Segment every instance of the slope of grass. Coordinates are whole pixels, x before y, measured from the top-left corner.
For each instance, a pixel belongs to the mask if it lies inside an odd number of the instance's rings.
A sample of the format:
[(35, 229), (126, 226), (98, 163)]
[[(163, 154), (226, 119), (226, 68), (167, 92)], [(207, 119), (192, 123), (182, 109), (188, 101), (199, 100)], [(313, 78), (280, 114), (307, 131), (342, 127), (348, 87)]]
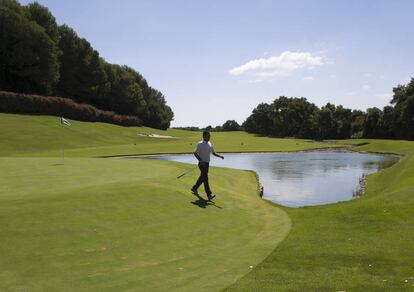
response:
[[(163, 153), (186, 153), (194, 151), (195, 145), (201, 138), (202, 133), (171, 129), (164, 131), (143, 127), (123, 127), (102, 123), (94, 123), (71, 121), (72, 127), (65, 127), (60, 125), (59, 118), (47, 116), (33, 116), (6, 114), (0, 113), (0, 128), (2, 140), (0, 144), (0, 156), (60, 156), (62, 147), (64, 147), (66, 156), (79, 157), (89, 157), (134, 154)], [(234, 151), (238, 152), (249, 151), (285, 151), (304, 150), (308, 149), (329, 147), (333, 144), (321, 143), (315, 143), (311, 141), (295, 139), (275, 139), (264, 137), (258, 137), (242, 132), (222, 132), (212, 134), (212, 139), (217, 151)], [(150, 133), (177, 137), (174, 139), (164, 139), (141, 136)]]
[(0, 239), (0, 291), (100, 291), (104, 290), (159, 291), (215, 291), (225, 288), (250, 270), (250, 266), (256, 266), (287, 234), (290, 227), (290, 220), (284, 211), (274, 208), (259, 198), (254, 175), (250, 172), (225, 169), (212, 169), (211, 175), (213, 186), (218, 196), (215, 204), (205, 204), (187, 191), (196, 178), (196, 172), (177, 181), (176, 175), (188, 169), (188, 165), (155, 160), (80, 158), (68, 158), (63, 166), (57, 158), (0, 158)]
[(251, 272), (226, 291), (374, 291), (412, 291), (414, 287), (414, 208), (414, 143), (405, 141), (363, 140), (339, 141), (344, 144), (367, 144), (354, 148), (355, 150), (379, 152), (392, 152), (406, 155), (402, 161), (390, 168), (369, 176), (367, 192), (363, 197), (357, 200), (332, 205), (295, 209), (283, 208), (293, 220), (294, 227), (286, 240), (264, 261)]

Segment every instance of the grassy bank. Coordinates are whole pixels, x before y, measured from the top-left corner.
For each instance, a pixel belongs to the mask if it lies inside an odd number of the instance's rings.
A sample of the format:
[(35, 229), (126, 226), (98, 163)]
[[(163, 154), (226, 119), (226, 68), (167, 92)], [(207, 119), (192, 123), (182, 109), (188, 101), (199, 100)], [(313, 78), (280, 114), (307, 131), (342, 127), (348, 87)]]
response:
[(296, 209), (283, 208), (292, 219), (294, 226), (287, 239), (264, 261), (249, 274), (225, 291), (318, 291), (412, 291), (414, 287), (414, 211), (412, 207), (414, 203), (414, 143), (401, 141), (347, 140), (340, 143), (349, 144), (370, 143), (353, 149), (363, 151), (400, 153), (405, 155), (401, 162), (390, 168), (369, 176), (366, 194), (358, 200), (331, 205)]
[[(194, 151), (195, 145), (201, 138), (202, 133), (171, 129), (164, 131), (143, 127), (123, 127), (102, 123), (92, 123), (72, 121), (72, 127), (64, 127), (60, 125), (59, 118), (47, 116), (31, 116), (4, 114), (0, 114), (2, 141), (0, 145), (0, 156), (39, 156), (54, 157), (61, 155), (61, 148), (64, 147), (67, 156), (78, 157), (90, 157), (116, 155), (162, 153), (186, 153)], [(242, 132), (221, 132), (212, 134), (212, 139), (217, 151), (231, 152), (258, 151), (290, 151), (329, 147), (333, 144), (323, 143), (316, 143), (307, 140), (293, 139), (274, 139), (266, 137), (258, 137)], [(154, 134), (175, 137), (171, 139), (148, 137), (147, 134)]]

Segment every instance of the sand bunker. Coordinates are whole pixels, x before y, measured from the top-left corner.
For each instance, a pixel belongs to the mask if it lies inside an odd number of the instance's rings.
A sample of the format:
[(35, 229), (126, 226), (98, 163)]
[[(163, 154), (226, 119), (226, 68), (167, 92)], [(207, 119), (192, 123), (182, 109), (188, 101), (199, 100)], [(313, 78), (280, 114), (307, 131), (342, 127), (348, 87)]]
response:
[(155, 138), (165, 138), (169, 139), (173, 138), (173, 139), (178, 137), (169, 136), (165, 135), (151, 134), (138, 134), (138, 136), (141, 136)]

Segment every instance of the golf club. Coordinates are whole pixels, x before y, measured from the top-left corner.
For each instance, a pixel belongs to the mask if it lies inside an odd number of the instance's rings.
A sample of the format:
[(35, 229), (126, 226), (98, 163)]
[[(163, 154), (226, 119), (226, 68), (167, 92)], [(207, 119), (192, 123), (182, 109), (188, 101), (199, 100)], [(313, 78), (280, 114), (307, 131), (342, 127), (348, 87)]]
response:
[(199, 166), (195, 166), (195, 167), (185, 172), (178, 176), (177, 175), (177, 179), (178, 179), (184, 176), (192, 171), (198, 167)]

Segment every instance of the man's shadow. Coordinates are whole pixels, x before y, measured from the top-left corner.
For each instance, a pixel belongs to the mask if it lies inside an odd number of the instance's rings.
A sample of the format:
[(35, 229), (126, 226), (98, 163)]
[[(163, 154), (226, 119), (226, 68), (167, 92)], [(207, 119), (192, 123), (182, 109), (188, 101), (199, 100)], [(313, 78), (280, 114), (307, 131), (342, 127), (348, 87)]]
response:
[(213, 206), (220, 209), (223, 207), (221, 207), (214, 202), (212, 201), (206, 200), (203, 198), (198, 194), (192, 193), (193, 195), (197, 197), (197, 200), (191, 202), (191, 204), (195, 205), (201, 208), (206, 208), (208, 206)]

